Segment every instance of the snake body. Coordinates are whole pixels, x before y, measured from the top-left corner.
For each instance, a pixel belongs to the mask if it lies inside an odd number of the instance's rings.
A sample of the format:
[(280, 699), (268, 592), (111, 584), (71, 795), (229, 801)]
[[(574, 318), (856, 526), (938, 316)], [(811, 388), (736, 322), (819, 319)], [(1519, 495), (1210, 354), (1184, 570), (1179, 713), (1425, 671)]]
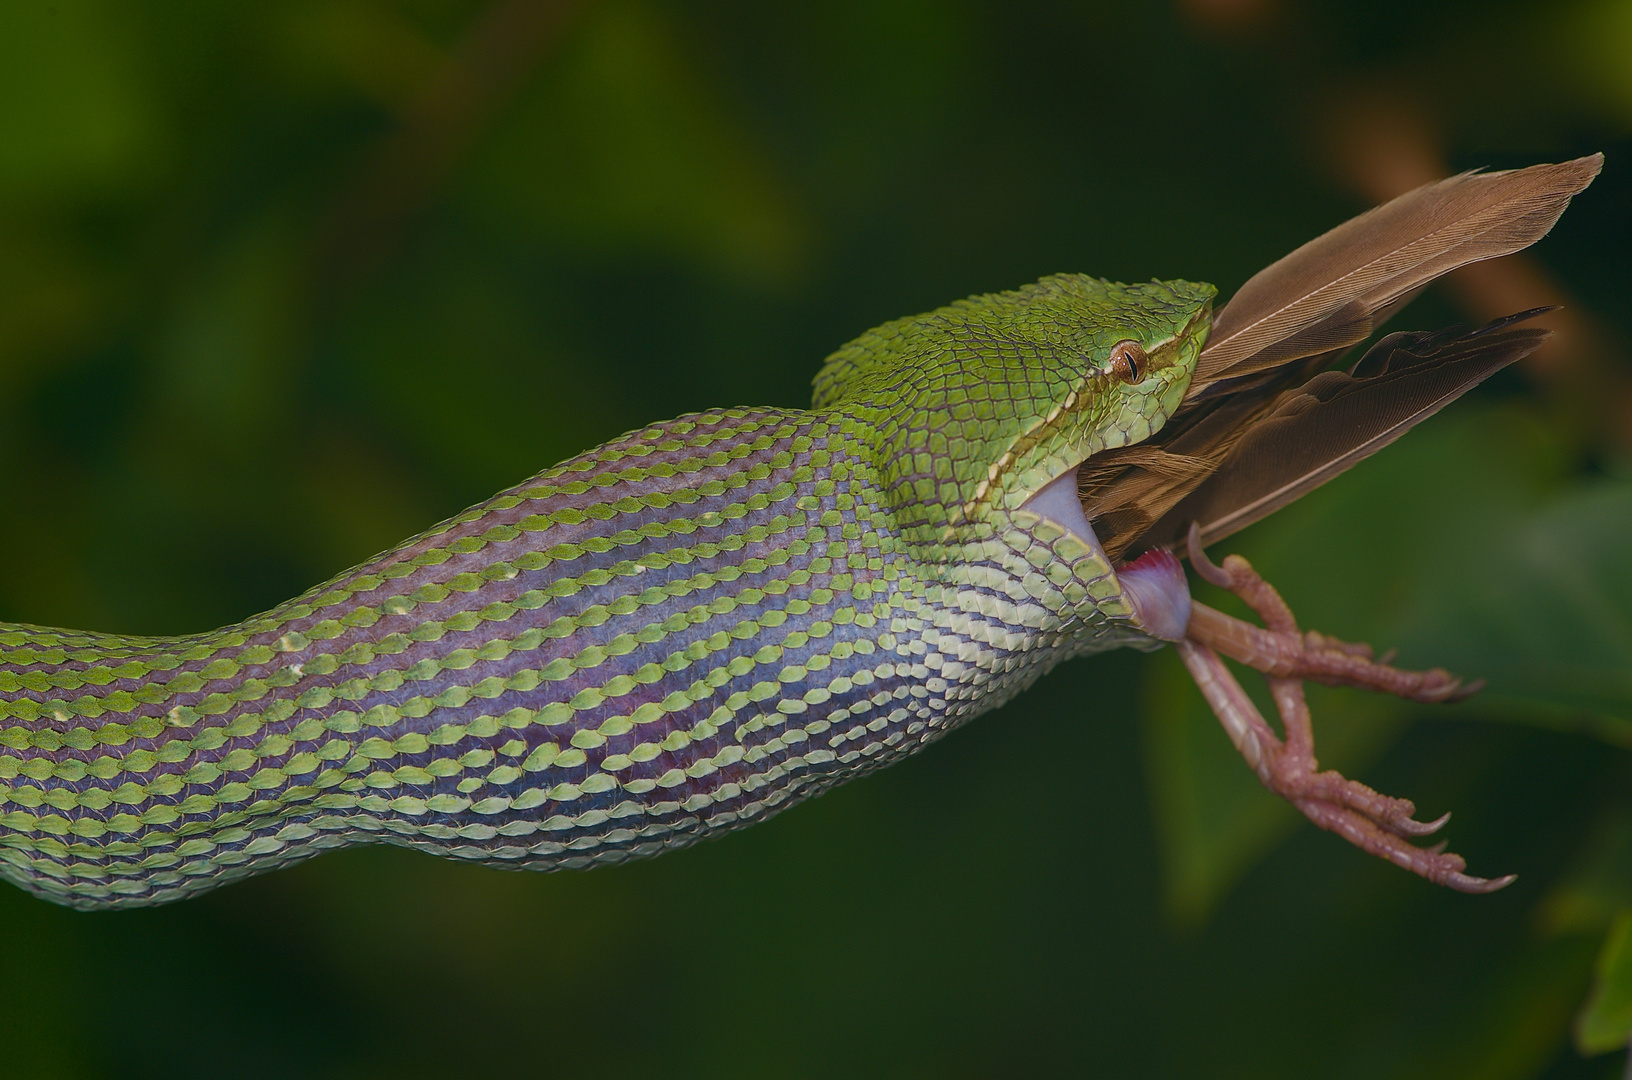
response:
[[(1145, 438), (1178, 403), (1207, 329), (1212, 288), (1180, 282), (1121, 286), (1073, 275), (882, 326), (833, 354), (820, 372), (814, 408), (713, 410), (640, 429), (554, 467), (269, 612), (207, 634), (172, 638), (114, 636), (0, 623), (0, 874), (38, 896), (84, 909), (164, 902), (345, 844), (384, 841), (504, 866), (573, 867), (649, 854), (752, 821), (916, 749), (1010, 697), (1069, 655), (1158, 641), (1095, 541), (1026, 503), (1062, 476), (1074, 500), (1074, 467), (1094, 451)], [(1118, 382), (1105, 367), (1110, 348), (1132, 339), (1149, 355), (1148, 369)]]

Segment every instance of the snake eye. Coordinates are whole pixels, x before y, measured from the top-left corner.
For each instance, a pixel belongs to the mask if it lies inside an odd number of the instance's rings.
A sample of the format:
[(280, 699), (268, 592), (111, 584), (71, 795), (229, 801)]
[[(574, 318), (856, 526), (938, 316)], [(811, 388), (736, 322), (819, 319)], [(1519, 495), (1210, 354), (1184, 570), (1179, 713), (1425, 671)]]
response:
[(1147, 358), (1143, 349), (1136, 341), (1124, 340), (1116, 344), (1111, 350), (1109, 370), (1118, 380), (1126, 384), (1136, 383), (1143, 377)]

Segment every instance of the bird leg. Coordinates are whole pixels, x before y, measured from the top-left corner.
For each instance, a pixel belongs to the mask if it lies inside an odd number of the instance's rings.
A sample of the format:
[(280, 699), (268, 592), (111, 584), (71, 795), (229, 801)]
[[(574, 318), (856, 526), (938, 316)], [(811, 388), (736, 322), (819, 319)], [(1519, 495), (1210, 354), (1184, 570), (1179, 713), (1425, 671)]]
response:
[[(1184, 639), (1176, 644), (1182, 660), (1237, 748), (1266, 787), (1287, 799), (1317, 825), (1428, 880), (1465, 892), (1490, 892), (1508, 885), (1514, 878), (1483, 879), (1465, 874), (1465, 860), (1438, 847), (1418, 848), (1408, 838), (1432, 834), (1445, 824), (1448, 814), (1432, 822), (1417, 822), (1413, 802), (1385, 796), (1332, 770), (1321, 771), (1314, 753), (1311, 721), (1303, 689), (1303, 680), (1371, 689), (1422, 702), (1458, 701), (1479, 689), (1480, 683), (1466, 685), (1440, 668), (1424, 672), (1401, 670), (1373, 657), (1369, 647), (1298, 630), (1293, 614), (1278, 593), (1238, 554), (1227, 557), (1222, 567), (1212, 564), (1201, 550), (1197, 530), (1192, 526), (1189, 548), (1191, 564), (1203, 578), (1235, 593), (1264, 620), (1260, 628), (1196, 603)], [(1284, 738), (1279, 738), (1220, 658), (1221, 653), (1264, 673), (1281, 720)]]

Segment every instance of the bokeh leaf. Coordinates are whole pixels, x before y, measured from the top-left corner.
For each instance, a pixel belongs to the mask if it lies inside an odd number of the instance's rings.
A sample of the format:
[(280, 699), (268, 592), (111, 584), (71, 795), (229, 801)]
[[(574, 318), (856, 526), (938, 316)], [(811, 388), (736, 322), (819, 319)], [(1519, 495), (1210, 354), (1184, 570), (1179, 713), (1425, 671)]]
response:
[(636, 0), (614, 0), (589, 9), (558, 61), (522, 96), (482, 154), (468, 197), (473, 212), (511, 232), (519, 226), (546, 243), (565, 244), (588, 258), (658, 256), (692, 261), (719, 272), (752, 280), (786, 280), (807, 256), (808, 232), (786, 186), (705, 77), (701, 62), (659, 7)]
[(1411, 636), (1414, 641), (1439, 640), (1448, 663), (1481, 663), (1489, 673), (1490, 686), (1481, 708), (1519, 721), (1578, 729), (1622, 746), (1632, 746), (1632, 547), (1632, 481), (1601, 478), (1580, 483), (1535, 512), (1492, 534), (1465, 538), (1460, 571), (1424, 599), (1424, 618)]
[(131, 51), (130, 28), (115, 9), (92, 0), (65, 0), (49, 5), (0, 5), (0, 200), (15, 205), (18, 200), (64, 204), (91, 196), (106, 196), (153, 178), (162, 155), (158, 104)]
[(1625, 1048), (1632, 1033), (1632, 909), (1624, 909), (1615, 916), (1594, 965), (1595, 979), (1591, 994), (1576, 1019), (1575, 1034), (1577, 1047), (1585, 1054), (1597, 1054)]

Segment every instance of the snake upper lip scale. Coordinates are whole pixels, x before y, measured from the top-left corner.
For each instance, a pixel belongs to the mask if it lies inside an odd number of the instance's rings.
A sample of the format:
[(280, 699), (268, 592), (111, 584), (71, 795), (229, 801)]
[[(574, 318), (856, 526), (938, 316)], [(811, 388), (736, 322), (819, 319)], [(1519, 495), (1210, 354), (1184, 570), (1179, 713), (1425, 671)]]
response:
[[(1309, 678), (1434, 702), (1469, 691), (1447, 673), (1396, 670), (1359, 647), (1298, 629), (1281, 598), (1238, 556), (1213, 567), (1201, 549), (1339, 473), (1545, 339), (1521, 314), (1473, 331), (1388, 335), (1345, 368), (1342, 355), (1427, 281), (1459, 265), (1516, 251), (1540, 238), (1600, 168), (1596, 157), (1503, 173), (1467, 174), (1424, 187), (1336, 228), (1252, 277), (1213, 318), (1213, 286), (1178, 280), (1127, 285), (1070, 273), (882, 325), (832, 353), (816, 375), (812, 407), (715, 409), (638, 429), (548, 469), (272, 610), (209, 633), (156, 639), (0, 623), (0, 875), (43, 898), (85, 909), (160, 903), (351, 843), (388, 842), (500, 866), (554, 869), (644, 856), (744, 825), (911, 752), (1016, 695), (1062, 660), (1116, 648), (1174, 646), (1260, 780), (1322, 826), (1433, 881), (1476, 892), (1507, 883), (1470, 877), (1458, 857), (1410, 843), (1444, 822), (1415, 822), (1412, 806), (1317, 767), (1302, 683)], [(1259, 628), (1192, 601), (1175, 551), (1182, 543), (1195, 571), (1240, 595), (1264, 622)], [(1283, 724), (1276, 736), (1219, 658), (1226, 655), (1266, 673)]]

